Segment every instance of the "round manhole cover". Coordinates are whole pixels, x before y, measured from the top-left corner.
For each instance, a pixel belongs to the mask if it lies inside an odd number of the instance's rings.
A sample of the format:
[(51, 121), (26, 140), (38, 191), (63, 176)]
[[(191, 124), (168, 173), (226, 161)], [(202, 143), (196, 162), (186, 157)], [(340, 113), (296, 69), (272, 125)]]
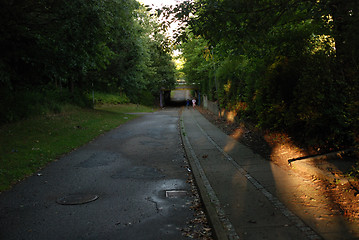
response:
[(100, 197), (98, 195), (90, 194), (71, 194), (57, 199), (56, 203), (63, 205), (78, 205), (88, 203), (96, 200)]

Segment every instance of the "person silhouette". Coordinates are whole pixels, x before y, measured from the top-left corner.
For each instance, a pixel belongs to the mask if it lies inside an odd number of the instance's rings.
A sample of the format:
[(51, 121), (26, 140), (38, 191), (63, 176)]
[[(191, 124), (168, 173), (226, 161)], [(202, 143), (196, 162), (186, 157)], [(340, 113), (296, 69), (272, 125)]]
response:
[(192, 102), (193, 108), (195, 108), (196, 104), (196, 99), (194, 98), (193, 97)]

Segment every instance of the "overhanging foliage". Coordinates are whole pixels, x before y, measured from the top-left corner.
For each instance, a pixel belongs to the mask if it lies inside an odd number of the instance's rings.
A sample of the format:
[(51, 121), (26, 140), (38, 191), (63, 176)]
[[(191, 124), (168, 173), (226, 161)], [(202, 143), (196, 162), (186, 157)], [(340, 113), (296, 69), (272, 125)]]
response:
[[(336, 148), (351, 145), (358, 135), (359, 105), (358, 91), (359, 87), (358, 77), (359, 47), (359, 5), (353, 0), (304, 1), (288, 0), (233, 1), (229, 0), (199, 0), (186, 2), (168, 10), (175, 13), (187, 26), (186, 30), (178, 33), (181, 37), (177, 39), (183, 48), (183, 55), (186, 60), (184, 68), (188, 79), (201, 84), (203, 93), (208, 95), (213, 100), (218, 100), (221, 107), (237, 111), (239, 117), (256, 123), (259, 127), (289, 132), (296, 140), (306, 145)], [(211, 58), (206, 57), (206, 48), (210, 50)], [(190, 14), (180, 10), (185, 8), (191, 10)]]
[[(139, 102), (141, 98), (140, 92), (148, 92), (152, 95), (157, 95), (162, 86), (169, 87), (174, 86), (174, 67), (169, 50), (169, 41), (159, 29), (155, 16), (151, 17), (144, 7), (134, 0), (108, 0), (104, 1), (90, 0), (44, 0), (38, 1), (31, 0), (27, 1), (1, 1), (0, 6), (0, 99), (1, 121), (11, 121), (23, 117), (28, 114), (21, 113), (17, 106), (31, 105), (31, 100), (27, 102), (21, 102), (23, 93), (32, 90), (40, 94), (45, 89), (54, 89), (78, 95), (94, 90), (116, 93), (124, 93), (134, 102)], [(77, 98), (73, 97), (75, 105)]]

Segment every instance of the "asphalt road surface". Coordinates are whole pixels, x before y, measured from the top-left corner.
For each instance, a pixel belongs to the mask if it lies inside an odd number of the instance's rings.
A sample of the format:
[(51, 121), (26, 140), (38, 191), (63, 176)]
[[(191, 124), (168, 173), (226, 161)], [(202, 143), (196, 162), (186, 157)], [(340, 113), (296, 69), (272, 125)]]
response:
[(0, 193), (0, 239), (130, 239), (186, 239), (180, 230), (186, 227), (186, 222), (193, 217), (193, 211), (190, 207), (193, 196), (190, 193), (190, 186), (187, 182), (188, 174), (178, 128), (178, 109), (170, 109), (143, 116), (119, 127), (54, 162), (33, 176), (18, 184), (11, 191)]

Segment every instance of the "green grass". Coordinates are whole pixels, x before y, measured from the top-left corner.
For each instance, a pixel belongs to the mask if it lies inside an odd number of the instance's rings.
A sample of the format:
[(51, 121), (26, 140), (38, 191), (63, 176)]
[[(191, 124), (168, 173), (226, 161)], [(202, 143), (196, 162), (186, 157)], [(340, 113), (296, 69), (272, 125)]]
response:
[(94, 110), (88, 109), (83, 109), (69, 106), (64, 108), (62, 113), (36, 117), (24, 120), (14, 123), (0, 126), (0, 191), (8, 189), (17, 182), (37, 172), (47, 164), (62, 155), (85, 144), (99, 135), (108, 131), (138, 116), (134, 115), (127, 115), (124, 113), (135, 112), (149, 112), (154, 111), (150, 108), (129, 104), (127, 105), (107, 105), (97, 106)]
[[(95, 102), (98, 104), (126, 104), (130, 102), (130, 99), (124, 94), (111, 94), (107, 93), (95, 92), (94, 95)], [(90, 94), (89, 93), (88, 98), (92, 100), (93, 98), (92, 94)]]

